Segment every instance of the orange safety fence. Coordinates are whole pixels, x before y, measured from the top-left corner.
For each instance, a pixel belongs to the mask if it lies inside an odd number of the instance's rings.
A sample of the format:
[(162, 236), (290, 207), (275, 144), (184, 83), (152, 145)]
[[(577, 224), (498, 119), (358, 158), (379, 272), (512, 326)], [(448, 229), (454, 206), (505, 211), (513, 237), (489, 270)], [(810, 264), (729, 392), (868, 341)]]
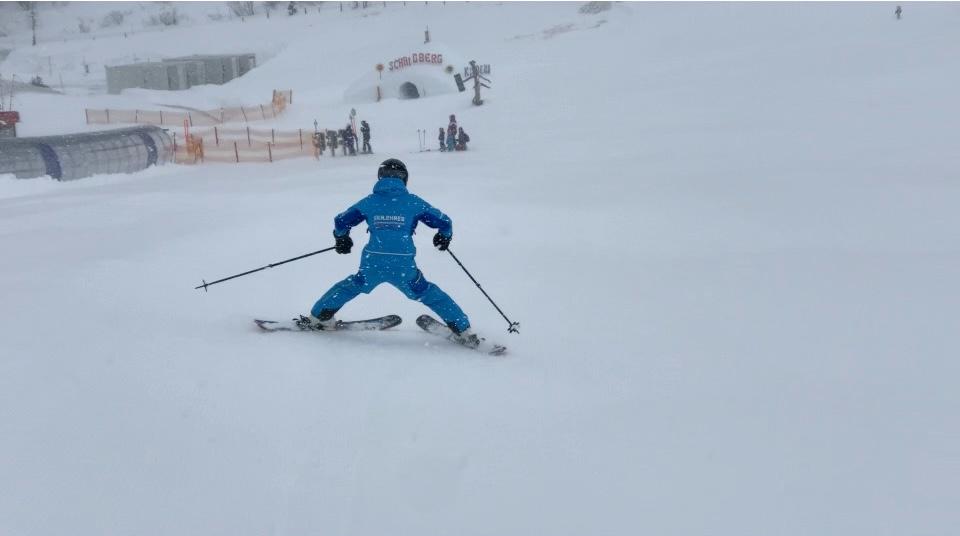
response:
[(270, 103), (247, 107), (230, 107), (211, 110), (197, 110), (181, 111), (159, 110), (85, 109), (87, 124), (101, 124), (124, 123), (181, 126), (185, 122), (191, 126), (210, 126), (233, 122), (249, 122), (276, 118), (292, 101), (292, 90), (274, 90), (272, 99)]
[(182, 133), (173, 132), (175, 163), (194, 164), (209, 162), (231, 163), (264, 162), (310, 156), (316, 156), (313, 141), (313, 132), (301, 129), (290, 131), (281, 131), (274, 129), (233, 128), (229, 129), (215, 127), (211, 129), (190, 131), (186, 136)]

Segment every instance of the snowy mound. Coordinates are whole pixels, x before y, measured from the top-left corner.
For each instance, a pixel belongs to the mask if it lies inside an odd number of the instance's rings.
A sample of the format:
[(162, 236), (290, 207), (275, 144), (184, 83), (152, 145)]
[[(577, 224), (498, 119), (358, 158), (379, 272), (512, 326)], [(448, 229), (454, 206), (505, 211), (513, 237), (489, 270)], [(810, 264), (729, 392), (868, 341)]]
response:
[(371, 69), (350, 84), (344, 94), (344, 100), (348, 103), (369, 103), (378, 101), (378, 87), (380, 98), (412, 99), (435, 96), (457, 92), (454, 74), (461, 71), (468, 63), (463, 55), (442, 44), (431, 43), (411, 46), (408, 51), (399, 51), (394, 55), (385, 57), (378, 63), (371, 65)]

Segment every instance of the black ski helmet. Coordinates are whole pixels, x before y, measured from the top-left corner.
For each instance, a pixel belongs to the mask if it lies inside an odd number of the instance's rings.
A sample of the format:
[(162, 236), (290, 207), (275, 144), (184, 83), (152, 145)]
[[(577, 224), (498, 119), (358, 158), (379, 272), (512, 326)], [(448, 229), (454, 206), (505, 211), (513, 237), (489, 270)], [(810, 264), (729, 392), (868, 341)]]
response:
[(406, 186), (408, 179), (408, 173), (405, 164), (400, 160), (391, 158), (381, 163), (378, 170), (378, 180), (385, 177), (392, 177), (401, 179)]

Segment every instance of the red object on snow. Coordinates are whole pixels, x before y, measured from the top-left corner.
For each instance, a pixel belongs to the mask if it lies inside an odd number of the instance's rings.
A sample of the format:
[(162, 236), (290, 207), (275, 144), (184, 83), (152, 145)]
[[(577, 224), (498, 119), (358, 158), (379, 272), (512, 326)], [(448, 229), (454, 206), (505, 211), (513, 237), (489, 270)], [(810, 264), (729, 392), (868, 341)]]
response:
[(20, 121), (20, 117), (18, 112), (14, 111), (0, 111), (0, 126), (8, 126), (16, 123)]

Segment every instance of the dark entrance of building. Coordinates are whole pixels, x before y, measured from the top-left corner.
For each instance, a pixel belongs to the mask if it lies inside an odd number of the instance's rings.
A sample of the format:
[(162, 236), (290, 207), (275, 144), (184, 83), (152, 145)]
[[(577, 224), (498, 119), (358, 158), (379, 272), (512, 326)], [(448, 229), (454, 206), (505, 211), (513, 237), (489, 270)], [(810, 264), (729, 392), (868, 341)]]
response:
[(410, 82), (405, 82), (400, 86), (399, 90), (401, 99), (415, 99), (420, 97), (420, 93), (416, 86)]

